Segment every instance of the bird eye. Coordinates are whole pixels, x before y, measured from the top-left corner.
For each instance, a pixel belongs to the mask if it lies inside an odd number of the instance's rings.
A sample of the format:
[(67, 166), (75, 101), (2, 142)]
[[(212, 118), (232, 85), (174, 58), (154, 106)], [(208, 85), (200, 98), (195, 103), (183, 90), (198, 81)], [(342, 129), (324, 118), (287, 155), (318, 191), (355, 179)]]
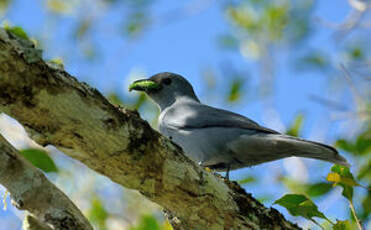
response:
[(170, 85), (171, 83), (171, 79), (169, 78), (165, 78), (163, 81), (164, 84), (166, 85)]

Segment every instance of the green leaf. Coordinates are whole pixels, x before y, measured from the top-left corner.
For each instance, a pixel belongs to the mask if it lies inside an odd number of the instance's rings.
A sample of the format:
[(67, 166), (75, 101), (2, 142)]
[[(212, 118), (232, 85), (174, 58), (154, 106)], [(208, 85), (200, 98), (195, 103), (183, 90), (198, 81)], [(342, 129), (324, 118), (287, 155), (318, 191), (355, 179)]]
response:
[(303, 124), (304, 116), (303, 114), (298, 114), (294, 120), (294, 121), (291, 126), (287, 131), (286, 134), (293, 136), (298, 137)]
[(137, 110), (146, 102), (147, 98), (144, 93), (141, 93), (137, 99), (136, 100), (132, 107)]
[(302, 69), (318, 70), (322, 71), (327, 70), (330, 65), (329, 62), (329, 58), (327, 54), (322, 52), (322, 51), (317, 50), (313, 50), (311, 51), (310, 51), (306, 54), (298, 59), (297, 64), (297, 68)]
[(354, 181), (354, 178), (349, 168), (341, 165), (336, 165), (332, 166), (331, 171), (340, 175), (343, 179), (348, 179), (352, 181), (343, 181), (341, 182), (350, 183), (351, 186), (357, 185), (358, 183)]
[(10, 4), (12, 1), (13, 0), (1, 0), (0, 3), (0, 13), (4, 13), (8, 8)]
[(370, 189), (362, 201), (362, 210), (363, 208), (361, 215), (360, 214), (362, 220), (363, 218), (364, 220), (368, 218), (371, 213), (371, 189)]
[(310, 196), (312, 197), (316, 197), (321, 196), (327, 193), (331, 190), (332, 186), (330, 183), (320, 182), (318, 183), (310, 184), (307, 188), (307, 189), (306, 193)]
[(239, 43), (238, 39), (234, 36), (229, 34), (223, 34), (225, 35), (220, 35), (219, 39), (218, 37), (218, 42), (220, 46), (221, 47), (227, 49), (237, 49), (239, 44)]
[(327, 61), (324, 56), (321, 56), (321, 54), (315, 53), (313, 54), (312, 54), (303, 58), (302, 61), (313, 66), (316, 66), (322, 68), (327, 64)]
[(241, 95), (241, 90), (244, 83), (244, 80), (240, 78), (235, 78), (231, 83), (229, 92), (228, 97), (228, 101), (231, 102), (235, 102), (240, 99)]
[(171, 225), (168, 220), (165, 220), (164, 223), (163, 223), (161, 228), (159, 229), (164, 230), (173, 230), (172, 226)]
[(289, 177), (282, 177), (278, 179), (288, 188), (290, 192), (300, 194), (305, 194), (306, 186), (306, 184), (299, 181), (293, 179)]
[(311, 197), (316, 197), (321, 196), (329, 192), (331, 189), (333, 187), (331, 183), (322, 182), (312, 183), (304, 183), (285, 177), (284, 177), (280, 179), (287, 188), (293, 193), (305, 194)]
[(58, 172), (58, 170), (52, 158), (44, 151), (40, 149), (34, 149), (30, 149), (20, 150), (20, 154), (24, 157), (32, 164), (36, 167), (48, 173), (49, 172)]
[(356, 152), (361, 155), (365, 155), (369, 153), (371, 153), (371, 131), (369, 130), (367, 130), (367, 131), (358, 136), (355, 143)]
[(367, 130), (362, 133), (357, 137), (355, 141), (351, 141), (343, 139), (338, 140), (336, 143), (336, 147), (337, 147), (345, 151), (357, 156), (366, 155), (370, 153), (371, 153), (371, 130), (369, 127)]
[(128, 37), (133, 38), (138, 37), (150, 23), (150, 21), (146, 12), (142, 12), (138, 11), (129, 15), (126, 23), (124, 26), (124, 32)]
[(358, 47), (354, 47), (352, 48), (348, 51), (349, 53), (349, 55), (352, 59), (357, 60), (362, 60), (364, 57), (365, 56), (362, 48), (357, 46)]
[(54, 0), (48, 0), (47, 3), (47, 8), (53, 12), (56, 13), (61, 14), (65, 14), (70, 13), (73, 6), (72, 5), (72, 1)]
[(260, 30), (261, 24), (259, 24), (258, 19), (253, 15), (252, 11), (250, 11), (244, 8), (240, 7), (229, 7), (227, 10), (227, 14), (232, 22), (238, 26), (253, 34), (253, 32), (258, 31)]
[(90, 211), (89, 209), (88, 218), (89, 220), (94, 223), (99, 227), (99, 229), (103, 230), (107, 229), (106, 226), (106, 221), (109, 215), (107, 211), (103, 205), (101, 200), (99, 197), (95, 197), (92, 201)]
[(77, 28), (74, 34), (75, 34), (74, 36), (78, 39), (82, 39), (87, 33), (89, 29), (90, 29), (92, 25), (92, 21), (89, 19), (82, 19), (78, 24)]
[(355, 146), (354, 148), (353, 144), (348, 141), (344, 139), (340, 139), (336, 141), (335, 146), (347, 152), (351, 152), (350, 153), (355, 151)]
[(282, 38), (283, 32), (288, 23), (289, 18), (288, 13), (288, 5), (283, 4), (282, 6), (278, 6), (274, 5), (267, 7), (262, 17), (263, 17), (261, 23), (267, 25), (268, 33), (269, 34), (272, 41), (278, 40), (278, 39)]
[(334, 183), (334, 186), (339, 185), (343, 187), (343, 190), (342, 195), (352, 202), (353, 194), (353, 187), (355, 186), (359, 186), (359, 183), (355, 181), (353, 176), (350, 171), (348, 167), (343, 166), (339, 165), (334, 165), (331, 169), (331, 174), (330, 172), (327, 176), (327, 180)]
[(143, 215), (140, 219), (140, 220), (137, 226), (130, 228), (130, 230), (160, 230), (159, 224), (158, 223), (155, 217), (151, 215)]
[(353, 191), (354, 191), (352, 187), (348, 186), (343, 186), (343, 190), (342, 195), (347, 198), (351, 203), (352, 201), (353, 195)]
[(263, 195), (258, 197), (256, 197), (259, 202), (264, 203), (271, 202), (273, 199), (272, 195), (268, 194)]
[(116, 105), (123, 105), (123, 102), (119, 95), (113, 92), (109, 94), (108, 94), (107, 98), (110, 103)]
[(251, 176), (248, 176), (238, 181), (239, 184), (242, 185), (255, 182), (256, 180), (256, 178)]
[(361, 166), (360, 165), (360, 169), (357, 177), (359, 180), (364, 178), (369, 180), (370, 182), (371, 180), (371, 158), (367, 163)]
[(318, 210), (317, 206), (310, 199), (303, 195), (299, 194), (289, 194), (285, 195), (281, 198), (275, 201), (274, 204), (277, 204), (284, 207), (288, 210), (291, 215), (296, 216), (301, 216), (305, 218), (310, 220), (314, 217), (316, 217), (328, 220), (326, 216)]
[(349, 220), (341, 221), (338, 220), (333, 227), (333, 230), (351, 230), (353, 229), (351, 224)]
[(5, 26), (4, 28), (6, 31), (11, 33), (19, 37), (27, 40), (29, 39), (27, 34), (26, 33), (21, 27), (17, 26), (9, 27), (11, 26)]

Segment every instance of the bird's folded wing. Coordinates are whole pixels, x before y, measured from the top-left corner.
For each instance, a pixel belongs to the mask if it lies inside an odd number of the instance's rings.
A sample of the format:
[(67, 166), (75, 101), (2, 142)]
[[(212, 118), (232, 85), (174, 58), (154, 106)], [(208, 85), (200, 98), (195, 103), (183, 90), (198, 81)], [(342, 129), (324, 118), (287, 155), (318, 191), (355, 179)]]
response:
[(175, 107), (171, 108), (167, 111), (163, 121), (169, 126), (176, 128), (185, 129), (195, 129), (217, 127), (230, 127), (254, 130), (261, 132), (275, 134), (279, 134), (279, 132), (260, 126), (259, 124), (241, 115), (228, 111), (216, 108), (199, 103), (184, 103)]

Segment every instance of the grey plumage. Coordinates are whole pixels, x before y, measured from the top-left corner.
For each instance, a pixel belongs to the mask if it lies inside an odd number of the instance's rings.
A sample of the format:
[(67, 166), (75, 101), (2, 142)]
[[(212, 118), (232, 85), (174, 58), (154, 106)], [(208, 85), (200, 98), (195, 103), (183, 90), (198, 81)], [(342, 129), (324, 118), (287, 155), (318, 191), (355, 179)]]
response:
[(130, 89), (145, 91), (149, 97), (153, 99), (155, 103), (159, 105), (161, 112), (159, 119), (159, 129), (162, 134), (167, 136), (183, 148), (188, 157), (204, 166), (220, 171), (225, 171), (254, 165), (279, 159), (294, 156), (318, 159), (343, 165), (349, 166), (346, 160), (338, 154), (337, 150), (331, 146), (286, 135), (262, 126), (255, 122), (241, 115), (228, 111), (211, 107), (200, 103), (189, 82), (181, 76), (173, 73), (160, 73), (144, 81), (142, 80), (134, 82), (130, 87)]

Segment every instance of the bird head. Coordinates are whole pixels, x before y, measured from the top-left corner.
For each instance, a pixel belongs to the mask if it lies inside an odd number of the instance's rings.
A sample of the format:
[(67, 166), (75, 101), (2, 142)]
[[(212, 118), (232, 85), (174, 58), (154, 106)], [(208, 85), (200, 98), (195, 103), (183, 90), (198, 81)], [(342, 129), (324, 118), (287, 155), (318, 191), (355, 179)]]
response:
[(192, 99), (198, 101), (198, 99), (194, 92), (192, 85), (184, 78), (180, 75), (172, 73), (167, 72), (163, 72), (155, 75), (147, 79), (138, 80), (133, 82), (129, 87), (129, 91), (133, 90), (145, 92), (162, 110), (174, 103), (176, 100), (187, 99)]

